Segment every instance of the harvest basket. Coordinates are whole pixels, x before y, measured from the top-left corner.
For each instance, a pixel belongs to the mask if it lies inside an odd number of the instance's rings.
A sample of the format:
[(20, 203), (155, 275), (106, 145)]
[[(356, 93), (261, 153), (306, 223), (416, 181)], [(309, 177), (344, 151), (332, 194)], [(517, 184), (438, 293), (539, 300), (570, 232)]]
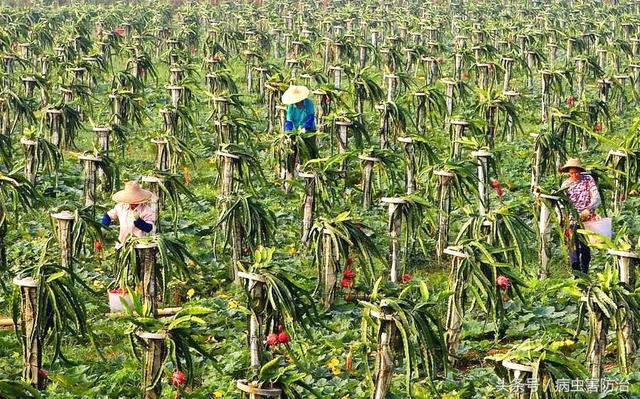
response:
[[(597, 234), (611, 239), (612, 235), (612, 218), (602, 218), (597, 220), (585, 222), (583, 223), (584, 229)], [(590, 244), (598, 244), (602, 243), (602, 239), (596, 236), (588, 235), (588, 240)]]
[(124, 312), (125, 308), (123, 302), (127, 303), (131, 308), (132, 304), (132, 300), (128, 293), (124, 289), (121, 288), (117, 289), (111, 289), (107, 290), (109, 300), (109, 304), (111, 313), (119, 313)]

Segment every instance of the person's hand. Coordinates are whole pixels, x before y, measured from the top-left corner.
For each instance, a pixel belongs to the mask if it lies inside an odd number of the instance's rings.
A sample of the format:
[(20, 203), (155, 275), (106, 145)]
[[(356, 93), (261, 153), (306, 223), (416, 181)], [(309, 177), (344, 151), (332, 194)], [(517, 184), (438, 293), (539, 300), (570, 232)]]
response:
[(294, 129), (294, 125), (292, 121), (286, 121), (284, 127), (283, 131), (290, 131)]
[(129, 217), (134, 220), (136, 220), (140, 218), (140, 212), (136, 210), (131, 210), (133, 211), (129, 211)]
[(584, 210), (580, 212), (580, 217), (581, 221), (586, 221), (590, 218), (591, 214), (591, 213), (588, 209), (584, 209)]

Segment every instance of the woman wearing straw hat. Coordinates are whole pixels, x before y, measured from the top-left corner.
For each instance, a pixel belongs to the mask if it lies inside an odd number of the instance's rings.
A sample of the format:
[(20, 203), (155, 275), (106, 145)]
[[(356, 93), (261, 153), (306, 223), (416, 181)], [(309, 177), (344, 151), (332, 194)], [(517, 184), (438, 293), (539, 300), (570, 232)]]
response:
[[(586, 170), (579, 159), (574, 158), (568, 160), (564, 166), (560, 168), (560, 172), (569, 174), (569, 178), (563, 182), (562, 189), (566, 189), (568, 197), (578, 213), (581, 221), (590, 221), (594, 220), (596, 216), (595, 211), (601, 204), (601, 198), (595, 181), (592, 176), (583, 174)], [(581, 271), (587, 274), (591, 256), (590, 249), (588, 245), (580, 239), (576, 233), (577, 227), (577, 222), (572, 219), (570, 228), (568, 235), (573, 238), (569, 244), (569, 256), (572, 269)]]
[(102, 217), (102, 225), (109, 226), (112, 220), (118, 219), (120, 227), (118, 241), (116, 245), (116, 249), (121, 248), (126, 239), (129, 234), (139, 237), (145, 235), (153, 230), (155, 219), (155, 215), (152, 208), (144, 204), (154, 195), (150, 191), (142, 189), (137, 181), (130, 181), (125, 184), (124, 189), (115, 193), (112, 198), (117, 204)]
[[(309, 98), (310, 90), (304, 86), (291, 85), (282, 96), (282, 103), (287, 106), (286, 121), (284, 127), (284, 131), (291, 131), (295, 129), (303, 128), (307, 132), (316, 132), (316, 128), (315, 113), (313, 101)], [(304, 139), (309, 151), (311, 158), (316, 158), (317, 154), (317, 148), (314, 137), (310, 139)]]

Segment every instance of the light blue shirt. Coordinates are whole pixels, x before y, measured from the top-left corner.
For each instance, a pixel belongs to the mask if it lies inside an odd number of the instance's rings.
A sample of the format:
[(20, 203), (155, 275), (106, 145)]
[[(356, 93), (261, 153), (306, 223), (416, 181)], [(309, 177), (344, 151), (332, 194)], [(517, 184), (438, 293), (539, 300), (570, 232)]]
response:
[(303, 128), (308, 132), (315, 132), (316, 128), (314, 106), (313, 101), (308, 98), (302, 101), (304, 102), (300, 108), (295, 104), (288, 105), (285, 126), (284, 130), (286, 131)]

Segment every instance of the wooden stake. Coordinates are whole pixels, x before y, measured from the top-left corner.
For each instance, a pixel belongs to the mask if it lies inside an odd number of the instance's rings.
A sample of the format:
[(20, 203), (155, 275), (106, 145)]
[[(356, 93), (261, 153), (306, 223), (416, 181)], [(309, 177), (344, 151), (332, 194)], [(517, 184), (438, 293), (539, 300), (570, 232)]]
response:
[[(618, 267), (618, 271), (619, 281), (628, 285), (633, 288), (636, 282), (636, 274), (635, 269), (640, 261), (640, 255), (634, 252), (614, 250), (608, 250), (608, 254), (615, 257)], [(637, 349), (634, 338), (637, 324), (635, 320), (631, 319), (628, 314), (624, 314), (622, 322), (622, 342), (619, 342), (618, 345), (622, 344), (624, 347), (624, 356), (635, 357)], [(626, 373), (630, 370), (621, 370)], [(628, 359), (627, 364), (631, 363)]]
[(96, 196), (98, 163), (102, 161), (102, 158), (91, 155), (82, 155), (77, 158), (83, 163), (83, 169), (84, 181), (83, 190), (85, 201), (85, 206), (92, 206), (95, 204)]
[[(512, 117), (507, 113), (505, 122), (506, 128), (506, 139), (508, 142), (512, 142), (514, 138), (516, 131), (516, 126), (514, 121)], [(504, 94), (507, 99), (512, 104), (519, 95), (520, 94), (516, 91), (505, 91)]]
[(316, 184), (316, 178), (315, 174), (301, 172), (298, 176), (305, 179), (305, 193), (303, 203), (302, 231), (301, 238), (302, 243), (306, 244), (308, 241), (310, 232), (313, 225), (315, 208)]
[(170, 162), (170, 156), (168, 148), (168, 140), (161, 138), (152, 138), (151, 142), (156, 145), (156, 164), (155, 166), (158, 171), (168, 171)]
[(338, 254), (334, 254), (334, 246), (332, 237), (330, 231), (326, 230), (323, 233), (323, 264), (324, 270), (321, 279), (322, 299), (323, 305), (327, 310), (331, 305), (334, 299), (337, 280), (338, 266)]
[(142, 299), (144, 303), (154, 316), (157, 316), (157, 302), (156, 271), (157, 243), (148, 243), (146, 244), (136, 244), (135, 247), (137, 259), (138, 261), (136, 266), (138, 270), (138, 276), (142, 285)]
[(249, 382), (246, 380), (238, 380), (236, 386), (238, 389), (244, 393), (246, 393), (249, 399), (272, 398), (280, 398), (282, 394), (282, 390), (278, 388), (264, 388), (260, 387), (258, 382)]
[(148, 185), (148, 190), (152, 192), (153, 195), (149, 202), (155, 216), (155, 222), (153, 225), (153, 230), (149, 233), (152, 235), (157, 233), (161, 231), (161, 216), (162, 210), (164, 203), (164, 192), (161, 187), (162, 184), (166, 184), (166, 179), (153, 176), (144, 176), (141, 180)]
[(451, 156), (452, 160), (457, 161), (461, 159), (461, 151), (462, 147), (460, 141), (464, 137), (465, 129), (469, 126), (469, 122), (462, 120), (451, 120), (450, 124), (451, 126), (450, 136), (451, 140)]
[(510, 362), (506, 360), (503, 360), (501, 365), (507, 369), (509, 376), (510, 387), (509, 389), (510, 397), (514, 399), (528, 399), (535, 390), (524, 389), (520, 390), (521, 389), (510, 388), (516, 384), (527, 384), (533, 376), (533, 369), (531, 366)]
[[(338, 153), (342, 154), (348, 151), (348, 131), (349, 127), (353, 125), (353, 122), (346, 120), (336, 120), (335, 124), (338, 128), (338, 138), (337, 142), (338, 146)], [(340, 164), (339, 171), (344, 174), (346, 179), (347, 167), (347, 159), (343, 159)]]
[(389, 249), (390, 277), (390, 281), (394, 283), (398, 281), (398, 274), (405, 249), (402, 243), (402, 210), (407, 201), (401, 198), (383, 197), (381, 201), (388, 204), (388, 226), (390, 238)]
[(489, 195), (488, 186), (489, 182), (488, 175), (488, 165), (489, 159), (493, 156), (492, 153), (485, 151), (475, 151), (470, 154), (477, 159), (478, 186), (479, 198), (480, 198), (479, 207), (479, 214), (484, 216), (489, 209)]
[(439, 205), (438, 212), (438, 233), (436, 247), (436, 253), (437, 257), (441, 257), (444, 250), (448, 245), (449, 218), (450, 214), (450, 181), (453, 176), (453, 173), (442, 170), (437, 170), (433, 173), (438, 176), (439, 185), (438, 186)]
[(393, 346), (397, 340), (398, 330), (396, 326), (392, 310), (387, 306), (381, 305), (381, 312), (370, 311), (371, 316), (380, 319), (380, 324), (378, 334), (378, 347), (376, 355), (376, 368), (375, 385), (373, 399), (385, 399), (387, 395), (392, 379), (394, 367), (394, 361), (395, 355)]
[(362, 161), (362, 179), (363, 201), (363, 209), (370, 209), (372, 200), (372, 179), (373, 169), (375, 162), (381, 161), (377, 158), (362, 154), (357, 157)]
[(236, 167), (236, 163), (240, 161), (240, 157), (234, 154), (228, 152), (222, 151), (216, 151), (216, 155), (220, 156), (223, 163), (223, 166), (221, 182), (221, 196), (228, 196), (232, 195), (235, 191), (234, 182), (234, 172)]
[(402, 136), (397, 139), (399, 142), (403, 143), (403, 147), (406, 159), (405, 164), (405, 181), (406, 193), (409, 195), (413, 194), (417, 189), (416, 172), (416, 164), (414, 143), (414, 139), (410, 137)]
[(623, 177), (625, 162), (628, 162), (627, 157), (627, 153), (623, 151), (617, 151), (611, 150), (609, 153), (609, 158), (614, 169), (615, 186), (613, 198), (613, 209), (615, 213), (619, 212), (622, 206), (621, 202), (625, 199), (620, 197), (622, 196), (626, 197), (626, 192), (625, 181)]
[(609, 319), (599, 307), (596, 303), (592, 303), (592, 310), (589, 315), (591, 327), (591, 338), (589, 343), (588, 356), (588, 361), (591, 378), (598, 380), (603, 376), (603, 359), (606, 353), (607, 337), (609, 323)]
[(60, 252), (61, 266), (64, 268), (72, 268), (73, 252), (73, 228), (75, 219), (75, 215), (69, 211), (62, 211), (62, 212), (51, 214), (51, 216), (55, 221)]
[(546, 278), (548, 273), (548, 266), (550, 258), (550, 251), (548, 247), (551, 237), (551, 219), (550, 217), (552, 209), (558, 211), (558, 205), (559, 197), (538, 193), (533, 194), (538, 198), (539, 210), (538, 232), (539, 234), (539, 275), (540, 279)]
[(42, 389), (44, 381), (40, 378), (39, 371), (42, 366), (42, 345), (41, 338), (39, 334), (38, 291), (38, 282), (29, 277), (21, 279), (15, 278), (12, 282), (19, 287), (21, 300), (21, 318), (20, 323), (21, 333), (21, 337), (23, 341), (23, 377), (24, 381), (30, 383), (38, 389)]
[(145, 332), (141, 332), (137, 334), (145, 342), (145, 353), (143, 375), (143, 399), (160, 399), (162, 390), (162, 381), (159, 376), (162, 372), (163, 363), (167, 355), (165, 344), (165, 336), (161, 334)]
[(37, 154), (37, 142), (23, 137), (20, 141), (23, 147), (25, 155), (25, 160), (24, 173), (29, 182), (35, 185), (37, 176), (38, 163)]
[(376, 104), (374, 108), (380, 112), (380, 125), (379, 129), (380, 139), (380, 148), (384, 149), (388, 147), (388, 145), (390, 130), (389, 116), (387, 110), (387, 106), (386, 102), (381, 104)]
[(60, 146), (60, 137), (62, 129), (62, 111), (58, 109), (48, 109), (46, 112), (46, 120), (48, 128), (48, 132), (49, 140), (53, 145)]
[(238, 276), (244, 283), (249, 295), (249, 306), (251, 313), (247, 316), (248, 338), (248, 343), (250, 355), (250, 367), (255, 370), (259, 370), (262, 364), (262, 350), (265, 339), (262, 328), (264, 310), (266, 303), (264, 287), (265, 281), (264, 277), (258, 274), (251, 273), (247, 273), (239, 271)]
[(447, 317), (445, 327), (445, 339), (447, 346), (449, 362), (453, 365), (457, 359), (456, 355), (458, 351), (460, 340), (460, 333), (462, 326), (462, 322), (464, 315), (465, 297), (464, 292), (465, 278), (462, 274), (462, 264), (469, 255), (449, 247), (442, 252), (445, 254), (452, 256), (452, 268), (449, 280), (449, 289), (452, 293), (448, 300)]
[(426, 120), (425, 122), (426, 108), (426, 94), (423, 92), (414, 92), (414, 96), (416, 99), (416, 124), (418, 133), (423, 134), (425, 130), (425, 126)]

